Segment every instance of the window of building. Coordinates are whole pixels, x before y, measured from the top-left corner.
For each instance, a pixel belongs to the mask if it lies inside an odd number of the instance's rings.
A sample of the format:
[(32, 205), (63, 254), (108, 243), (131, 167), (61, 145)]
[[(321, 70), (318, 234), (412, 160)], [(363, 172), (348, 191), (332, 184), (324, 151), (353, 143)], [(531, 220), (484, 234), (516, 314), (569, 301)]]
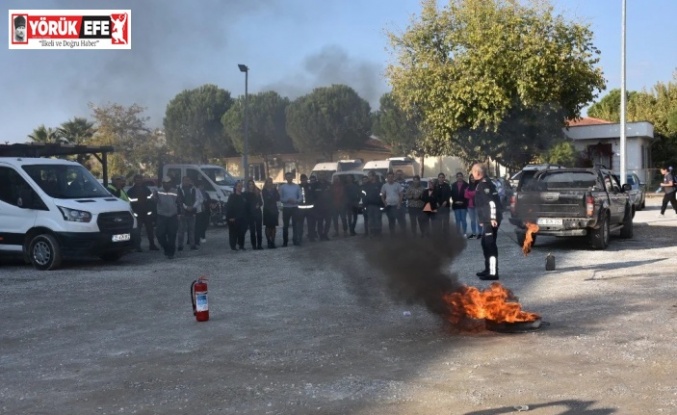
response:
[(264, 181), (265, 179), (265, 168), (263, 163), (256, 163), (254, 164), (250, 164), (249, 167), (249, 177), (255, 181)]

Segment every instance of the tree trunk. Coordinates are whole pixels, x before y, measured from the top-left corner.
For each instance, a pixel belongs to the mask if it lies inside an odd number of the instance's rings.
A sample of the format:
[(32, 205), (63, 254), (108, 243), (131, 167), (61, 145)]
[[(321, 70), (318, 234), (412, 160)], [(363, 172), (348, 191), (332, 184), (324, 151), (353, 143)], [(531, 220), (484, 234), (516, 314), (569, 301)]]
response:
[(422, 154), (421, 157), (421, 168), (420, 175), (421, 177), (425, 177), (425, 154)]

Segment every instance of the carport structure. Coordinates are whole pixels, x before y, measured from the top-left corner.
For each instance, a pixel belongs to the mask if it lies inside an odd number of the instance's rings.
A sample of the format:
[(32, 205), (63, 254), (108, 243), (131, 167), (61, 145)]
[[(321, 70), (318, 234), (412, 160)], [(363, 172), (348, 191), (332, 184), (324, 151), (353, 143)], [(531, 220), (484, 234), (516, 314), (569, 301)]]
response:
[(114, 152), (114, 147), (110, 146), (102, 146), (66, 145), (55, 143), (41, 144), (43, 143), (19, 143), (15, 144), (0, 144), (0, 157), (53, 157), (77, 155), (93, 155), (102, 165), (103, 185), (108, 186), (108, 177), (107, 164), (108, 154)]

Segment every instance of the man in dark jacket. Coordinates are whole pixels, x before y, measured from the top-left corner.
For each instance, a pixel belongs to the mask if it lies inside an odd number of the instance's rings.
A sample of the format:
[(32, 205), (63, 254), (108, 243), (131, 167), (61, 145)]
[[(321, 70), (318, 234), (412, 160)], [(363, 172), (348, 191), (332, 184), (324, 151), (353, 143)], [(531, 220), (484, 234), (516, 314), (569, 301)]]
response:
[(502, 218), (502, 208), (498, 192), (494, 184), (486, 175), (486, 167), (481, 164), (475, 164), (472, 168), (472, 173), (477, 182), (475, 197), (475, 202), (478, 220), (481, 225), (482, 233), (482, 238), (481, 242), (485, 261), (485, 269), (476, 275), (483, 280), (499, 280), (498, 267), (498, 261), (497, 234)]
[(381, 208), (383, 205), (383, 201), (381, 197), (381, 193), (382, 183), (379, 182), (374, 171), (368, 172), (369, 182), (363, 186), (363, 202), (367, 213), (368, 221), (368, 233), (372, 236), (380, 236), (382, 229), (382, 217)]
[(304, 230), (304, 223), (307, 223), (307, 234), (308, 238), (311, 242), (316, 240), (315, 229), (315, 219), (313, 213), (315, 193), (314, 189), (318, 183), (314, 179), (313, 183), (310, 183), (306, 174), (301, 174), (300, 178), (301, 182), (299, 186), (301, 187), (301, 201), (299, 204), (298, 216), (297, 221), (298, 230), (300, 237), (299, 239), (301, 242)]
[(360, 210), (359, 206), (361, 197), (361, 190), (359, 185), (355, 181), (353, 175), (347, 175), (347, 183), (345, 187), (346, 205), (346, 211), (349, 224), (350, 235), (355, 236), (356, 234), (355, 229), (357, 220)]
[(331, 225), (331, 214), (332, 202), (329, 183), (325, 177), (322, 175), (314, 187), (314, 204), (313, 213), (316, 225), (316, 233), (321, 241), (325, 241), (329, 240), (328, 235)]
[(436, 215), (436, 219), (440, 220), (442, 224), (441, 229), (444, 235), (448, 235), (450, 230), (450, 208), (451, 188), (447, 182), (444, 173), (438, 173), (438, 179), (435, 190), (438, 200), (438, 209)]
[(467, 237), (467, 214), (468, 202), (465, 196), (465, 192), (468, 187), (468, 183), (464, 179), (463, 173), (460, 172), (456, 174), (456, 182), (451, 187), (452, 209), (454, 213), (457, 230)]
[(141, 226), (145, 227), (150, 250), (159, 250), (154, 241), (154, 203), (152, 199), (152, 191), (144, 184), (142, 175), (137, 174), (134, 177), (134, 184), (127, 192), (128, 197), (133, 211), (138, 223), (137, 228), (137, 234), (135, 238), (136, 248), (138, 252), (142, 252), (141, 245)]

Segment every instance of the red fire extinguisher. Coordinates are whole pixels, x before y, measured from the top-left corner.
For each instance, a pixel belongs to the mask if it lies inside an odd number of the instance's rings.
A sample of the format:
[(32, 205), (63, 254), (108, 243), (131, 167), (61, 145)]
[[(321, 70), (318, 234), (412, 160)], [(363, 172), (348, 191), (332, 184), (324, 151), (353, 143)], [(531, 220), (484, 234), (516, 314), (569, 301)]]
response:
[(191, 297), (194, 316), (198, 322), (207, 321), (209, 320), (208, 300), (208, 295), (207, 278), (201, 277), (191, 283)]

